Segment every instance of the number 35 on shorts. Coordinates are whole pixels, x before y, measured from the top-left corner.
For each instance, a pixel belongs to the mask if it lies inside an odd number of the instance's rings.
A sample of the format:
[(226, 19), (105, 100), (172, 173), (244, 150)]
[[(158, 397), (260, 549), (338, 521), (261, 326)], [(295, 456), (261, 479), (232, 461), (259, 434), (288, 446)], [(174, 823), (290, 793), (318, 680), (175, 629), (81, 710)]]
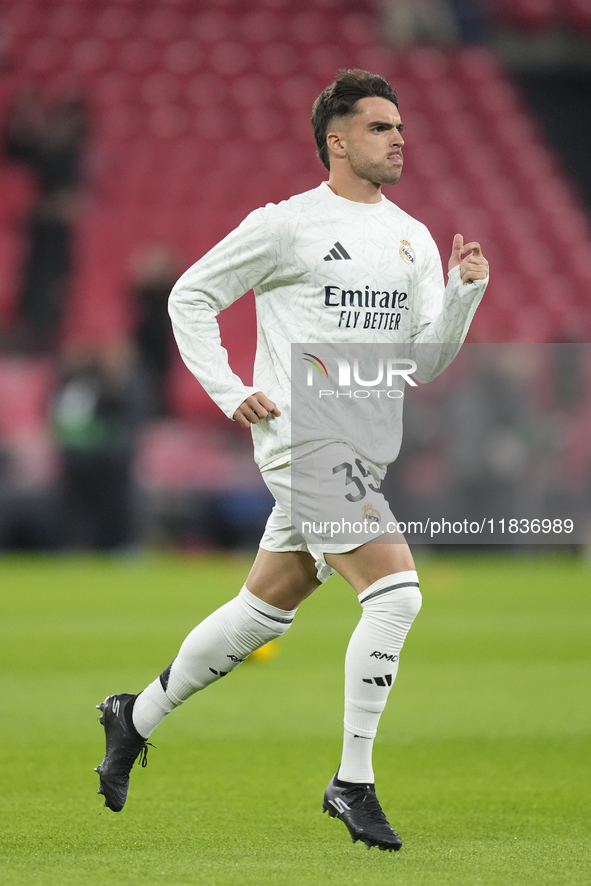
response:
[(344, 485), (345, 489), (352, 485), (356, 491), (350, 490), (344, 494), (345, 499), (352, 503), (360, 502), (366, 497), (368, 489), (376, 493), (380, 492), (380, 483), (371, 482), (367, 482), (368, 476), (373, 481), (374, 479), (371, 473), (363, 464), (358, 457), (355, 461), (355, 466), (361, 477), (355, 475), (353, 465), (348, 462), (341, 463), (332, 468), (332, 474), (335, 475), (340, 472), (344, 472)]

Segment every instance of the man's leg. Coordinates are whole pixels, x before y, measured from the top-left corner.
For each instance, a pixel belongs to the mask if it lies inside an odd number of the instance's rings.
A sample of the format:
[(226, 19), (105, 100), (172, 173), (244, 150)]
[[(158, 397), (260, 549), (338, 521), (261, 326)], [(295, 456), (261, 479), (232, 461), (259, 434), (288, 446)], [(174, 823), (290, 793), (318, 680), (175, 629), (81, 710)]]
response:
[[(398, 849), (403, 843), (389, 825), (375, 796), (372, 751), (380, 717), (397, 674), (399, 657), (404, 641), (421, 604), (418, 580), (410, 550), (406, 544), (369, 543), (345, 554), (325, 554), (326, 561), (347, 580), (358, 594), (363, 610), (362, 617), (351, 638), (345, 660), (345, 708), (343, 754), (338, 774), (331, 782), (325, 795), (324, 808), (345, 822), (354, 840), (362, 839), (368, 847), (376, 845), (383, 849)], [(368, 809), (373, 810), (368, 818)]]
[(292, 623), (297, 607), (318, 585), (314, 560), (308, 553), (290, 551), (279, 553), (260, 549), (247, 581), (238, 596), (210, 615), (193, 630), (184, 641), (176, 658), (139, 696), (123, 694), (109, 696), (101, 705), (101, 723), (105, 726), (107, 745), (105, 758), (97, 770), (100, 777), (100, 791), (105, 797), (105, 804), (114, 811), (121, 811), (126, 800), (130, 769), (141, 754), (147, 752), (146, 739), (166, 716), (195, 693), (226, 675), (257, 649), (284, 633)]
[(133, 724), (142, 737), (147, 738), (164, 717), (194, 694), (232, 671), (255, 650), (283, 634), (291, 624), (298, 606), (318, 585), (314, 561), (308, 553), (290, 552), (279, 553), (260, 549), (244, 586), (238, 596), (210, 615), (193, 630), (184, 641), (177, 656), (165, 671), (139, 695), (133, 710)]

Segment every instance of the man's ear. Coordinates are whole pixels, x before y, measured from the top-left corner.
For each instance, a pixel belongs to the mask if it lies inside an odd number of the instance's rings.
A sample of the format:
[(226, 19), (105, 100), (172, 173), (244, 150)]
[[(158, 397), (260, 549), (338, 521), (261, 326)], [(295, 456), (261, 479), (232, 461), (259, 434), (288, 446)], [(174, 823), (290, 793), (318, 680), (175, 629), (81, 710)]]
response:
[(340, 130), (330, 130), (327, 135), (327, 144), (329, 151), (337, 157), (343, 159), (346, 155), (346, 138), (344, 132)]

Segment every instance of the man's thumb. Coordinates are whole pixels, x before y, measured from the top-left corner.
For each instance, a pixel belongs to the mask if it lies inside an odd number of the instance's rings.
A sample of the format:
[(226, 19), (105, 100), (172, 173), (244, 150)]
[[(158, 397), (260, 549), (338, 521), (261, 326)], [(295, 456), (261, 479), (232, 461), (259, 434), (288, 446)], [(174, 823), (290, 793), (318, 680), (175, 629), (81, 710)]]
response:
[(449, 270), (459, 265), (461, 261), (461, 255), (464, 243), (463, 235), (458, 233), (454, 237), (451, 256), (449, 260), (448, 267)]

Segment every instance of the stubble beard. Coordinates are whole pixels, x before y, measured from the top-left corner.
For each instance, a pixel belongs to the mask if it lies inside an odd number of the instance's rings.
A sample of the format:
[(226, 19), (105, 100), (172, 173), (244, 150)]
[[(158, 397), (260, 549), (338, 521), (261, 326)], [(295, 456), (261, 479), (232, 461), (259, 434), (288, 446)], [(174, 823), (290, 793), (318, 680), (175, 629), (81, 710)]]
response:
[(351, 167), (357, 176), (378, 185), (382, 185), (395, 184), (399, 182), (402, 174), (402, 166), (392, 166), (387, 160), (383, 163), (374, 162), (362, 159), (358, 156), (349, 154), (349, 159)]

